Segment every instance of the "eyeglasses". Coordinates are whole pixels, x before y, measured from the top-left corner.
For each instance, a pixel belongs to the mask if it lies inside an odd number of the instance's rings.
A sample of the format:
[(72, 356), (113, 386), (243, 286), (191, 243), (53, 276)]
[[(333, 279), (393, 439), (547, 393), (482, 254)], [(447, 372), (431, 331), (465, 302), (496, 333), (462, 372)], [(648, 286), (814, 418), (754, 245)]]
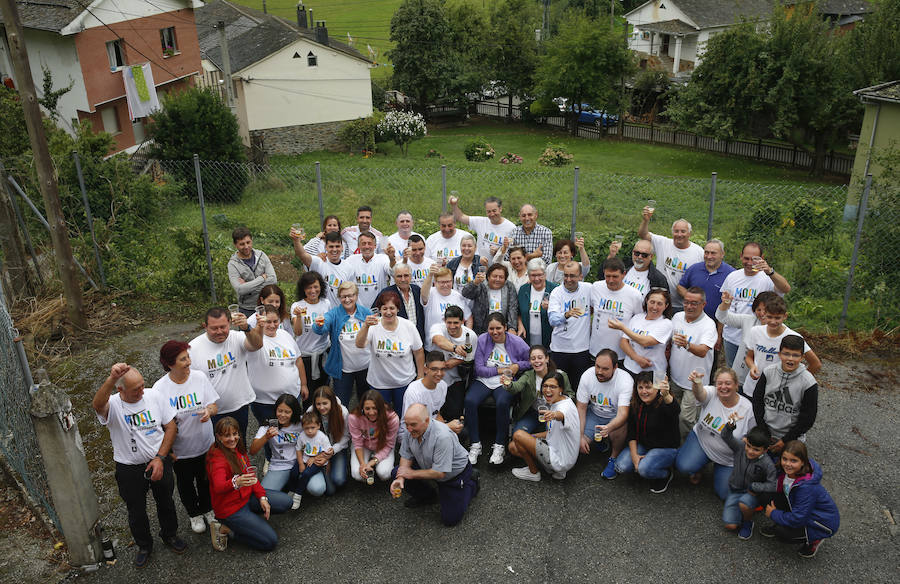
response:
[(343, 300), (346, 299), (351, 299), (357, 296), (357, 294), (351, 294), (349, 295), (343, 295), (339, 296), (339, 299)]
[(426, 366), (426, 370), (427, 368), (429, 371), (436, 372), (441, 371), (444, 369), (441, 367), (432, 367)]
[(634, 256), (643, 257), (645, 258), (650, 256), (651, 254), (647, 252), (645, 252), (633, 251), (632, 253)]

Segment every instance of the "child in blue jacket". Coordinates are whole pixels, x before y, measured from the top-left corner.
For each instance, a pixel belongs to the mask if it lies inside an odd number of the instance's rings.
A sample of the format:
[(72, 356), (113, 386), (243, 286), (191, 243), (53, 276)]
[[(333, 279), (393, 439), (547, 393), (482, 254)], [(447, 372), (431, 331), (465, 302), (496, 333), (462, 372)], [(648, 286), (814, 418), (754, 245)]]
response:
[(770, 502), (766, 509), (766, 514), (775, 524), (759, 530), (766, 537), (777, 537), (784, 541), (802, 544), (798, 550), (799, 556), (809, 558), (814, 557), (822, 541), (826, 538), (833, 536), (838, 530), (840, 519), (837, 507), (827, 490), (821, 485), (822, 469), (815, 461), (809, 458), (806, 446), (803, 442), (794, 439), (785, 445), (781, 458), (782, 472), (779, 476), (776, 496), (774, 501)]

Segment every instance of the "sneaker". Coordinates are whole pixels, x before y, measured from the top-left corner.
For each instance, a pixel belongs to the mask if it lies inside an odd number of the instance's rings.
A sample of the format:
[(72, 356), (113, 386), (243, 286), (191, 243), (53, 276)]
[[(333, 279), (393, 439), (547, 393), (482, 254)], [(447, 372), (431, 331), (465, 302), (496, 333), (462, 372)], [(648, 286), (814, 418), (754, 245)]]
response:
[(228, 540), (227, 534), (222, 533), (223, 526), (217, 521), (214, 520), (210, 522), (210, 530), (212, 545), (215, 550), (220, 551), (226, 551)]
[(294, 493), (293, 495), (292, 493), (292, 503), (291, 508), (292, 510), (296, 510), (300, 508), (302, 499), (302, 495)]
[(525, 467), (517, 468), (512, 469), (512, 474), (517, 478), (530, 481), (537, 482), (541, 481), (541, 476), (540, 472), (536, 473), (532, 473), (526, 465)]
[(181, 554), (185, 552), (188, 546), (185, 541), (180, 538), (180, 537), (176, 535), (167, 539), (163, 539), (164, 543), (176, 554)]
[(674, 475), (671, 469), (668, 469), (666, 477), (658, 479), (654, 479), (651, 484), (650, 492), (656, 494), (660, 494), (665, 493)]
[(203, 515), (199, 515), (190, 518), (190, 522), (191, 528), (194, 533), (203, 533), (206, 529), (206, 525)]
[(772, 538), (777, 535), (776, 528), (775, 524), (771, 524), (763, 526), (759, 529), (759, 533), (764, 537), (768, 538)]
[(468, 457), (469, 457), (469, 462), (473, 465), (477, 463), (479, 457), (482, 453), (482, 446), (480, 442), (475, 442), (470, 445)]
[(807, 543), (800, 546), (798, 550), (798, 555), (805, 558), (811, 558), (815, 556), (819, 547), (823, 540), (819, 539)]
[(747, 540), (751, 538), (753, 532), (754, 524), (752, 520), (748, 521), (746, 520), (741, 522), (740, 528), (738, 532), (738, 537), (743, 540)]
[(611, 480), (617, 478), (617, 473), (615, 469), (615, 458), (609, 458), (606, 466), (602, 474), (603, 478)]
[(555, 472), (551, 475), (553, 479), (560, 480), (562, 480), (566, 478), (567, 474), (564, 470), (560, 472)]
[(135, 568), (142, 568), (146, 566), (150, 559), (151, 554), (152, 550), (148, 548), (139, 548), (135, 556), (134, 563)]
[(494, 444), (492, 449), (492, 453), (490, 458), (489, 463), (493, 465), (501, 465), (504, 460), (505, 447), (501, 444)]

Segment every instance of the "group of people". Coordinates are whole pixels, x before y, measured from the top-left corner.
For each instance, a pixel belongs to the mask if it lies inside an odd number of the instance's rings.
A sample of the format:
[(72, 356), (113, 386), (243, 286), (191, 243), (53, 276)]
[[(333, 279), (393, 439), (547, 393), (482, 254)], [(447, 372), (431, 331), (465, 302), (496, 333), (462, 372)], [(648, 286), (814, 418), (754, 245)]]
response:
[[(145, 500), (148, 489), (156, 497), (162, 540), (177, 553), (186, 547), (176, 532), (173, 477), (195, 533), (210, 528), (214, 548), (224, 550), (230, 540), (270, 551), (279, 541), (268, 515), (300, 508), (303, 495), (333, 495), (351, 478), (365, 483), (389, 482), (391, 494), (411, 508), (438, 502), (443, 524), (456, 525), (481, 487), (478, 462), (488, 443), (482, 440), (482, 415), (494, 421), (489, 465), (502, 465), (509, 455), (525, 463), (511, 472), (521, 480), (564, 479), (582, 454), (603, 453), (605, 479), (632, 473), (649, 480), (650, 492), (664, 494), (677, 472), (700, 484), (703, 469), (712, 462), (714, 492), (723, 500), (723, 524), (744, 540), (753, 536), (755, 513), (763, 506), (772, 523), (759, 531), (801, 544), (799, 554), (810, 558), (839, 525), (838, 509), (819, 481), (823, 470), (808, 454), (804, 439), (817, 417), (819, 360), (801, 336), (786, 325), (788, 281), (766, 262), (761, 244), (748, 241), (741, 250), (741, 270), (725, 264), (723, 242), (711, 238), (703, 248), (690, 241), (691, 224), (682, 218), (673, 224), (670, 237), (648, 231), (654, 208), (645, 206), (628, 264), (618, 258), (621, 242), (613, 242), (593, 284), (583, 281), (592, 268), (581, 237), (554, 241), (532, 204), (521, 207), (518, 226), (503, 217), (502, 201), (492, 196), (484, 202), (485, 216), (467, 216), (451, 196), (451, 212), (439, 216), (440, 230), (426, 238), (415, 232), (411, 213), (397, 214), (397, 232), (387, 237), (372, 227), (372, 209), (359, 207), (356, 226), (342, 228), (337, 216), (327, 216), (320, 232), (307, 240), (301, 227), (290, 228), (296, 255), (305, 267), (290, 307), (266, 253), (254, 249), (250, 232), (242, 227), (232, 233), (236, 249), (227, 267), (239, 303), (207, 311), (203, 333), (188, 343), (169, 340), (159, 351), (165, 374), (146, 392), (140, 372), (124, 363), (115, 363), (92, 404), (112, 438), (117, 479), (137, 548), (136, 565), (145, 565), (153, 551)], [(266, 465), (258, 471), (249, 457), (263, 451)], [(246, 435), (251, 411), (259, 426), (252, 439)]]

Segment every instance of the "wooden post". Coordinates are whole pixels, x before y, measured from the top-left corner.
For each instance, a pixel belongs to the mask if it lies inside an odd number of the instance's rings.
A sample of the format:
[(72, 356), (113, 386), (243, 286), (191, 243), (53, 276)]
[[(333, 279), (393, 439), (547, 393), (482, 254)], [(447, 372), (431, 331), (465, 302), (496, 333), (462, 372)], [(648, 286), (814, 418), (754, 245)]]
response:
[(55, 256), (71, 323), (75, 326), (83, 329), (87, 329), (81, 287), (78, 281), (74, 259), (59, 198), (57, 181), (42, 124), (42, 118), (38, 103), (24, 39), (22, 24), (14, 0), (0, 0), (0, 12), (3, 16), (12, 63), (15, 72), (34, 159), (36, 172), (48, 219)]
[(758, 138), (757, 151), (757, 159), (761, 159), (761, 150), (762, 142), (761, 137), (759, 140)]

